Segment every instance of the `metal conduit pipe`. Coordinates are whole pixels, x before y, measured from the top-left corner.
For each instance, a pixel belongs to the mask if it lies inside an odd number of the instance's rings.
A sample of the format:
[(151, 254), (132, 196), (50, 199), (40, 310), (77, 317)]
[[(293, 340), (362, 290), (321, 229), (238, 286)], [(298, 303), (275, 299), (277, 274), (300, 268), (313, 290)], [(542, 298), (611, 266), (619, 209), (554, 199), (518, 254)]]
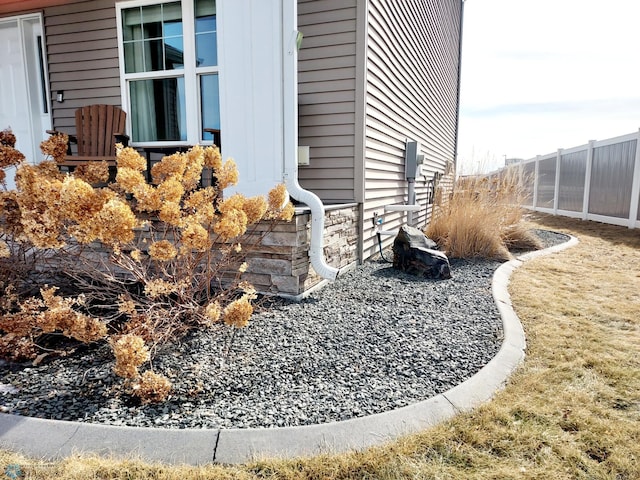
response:
[[(409, 177), (407, 178), (408, 186), (408, 194), (407, 205), (417, 205), (416, 199), (415, 188), (415, 178)], [(410, 226), (414, 226), (413, 217), (413, 211), (408, 209), (407, 214), (407, 224)]]

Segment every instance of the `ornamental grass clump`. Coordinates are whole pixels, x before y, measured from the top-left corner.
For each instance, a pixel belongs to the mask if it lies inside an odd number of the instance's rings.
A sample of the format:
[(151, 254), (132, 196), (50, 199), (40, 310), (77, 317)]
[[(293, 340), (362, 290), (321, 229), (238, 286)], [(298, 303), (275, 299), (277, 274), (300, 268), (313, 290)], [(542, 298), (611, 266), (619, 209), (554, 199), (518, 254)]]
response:
[(441, 194), (436, 196), (433, 218), (424, 233), (436, 242), (451, 258), (484, 258), (507, 260), (511, 258), (509, 249), (540, 249), (541, 245), (538, 239), (522, 224), (523, 212), (522, 204), (523, 192), (517, 168), (511, 168), (493, 176), (477, 176), (458, 179), (450, 197), (445, 197)]
[[(290, 221), (294, 212), (283, 184), (275, 187), (267, 197), (247, 198), (240, 194), (224, 197), (223, 189), (238, 183), (238, 171), (232, 159), (223, 162), (217, 147), (195, 146), (187, 152), (166, 156), (147, 173), (147, 163), (135, 149), (117, 144), (117, 170), (114, 183), (108, 184), (109, 168), (103, 161), (85, 165), (70, 173), (60, 173), (58, 164), (66, 154), (67, 135), (53, 135), (40, 147), (51, 159), (36, 165), (27, 164), (15, 147), (15, 136), (9, 131), (0, 132), (0, 179), (4, 189), (0, 191), (0, 291), (4, 292), (0, 304), (0, 356), (14, 360), (34, 359), (43, 354), (69, 353), (76, 345), (107, 341), (115, 357), (114, 373), (123, 378), (129, 392), (144, 401), (161, 401), (170, 394), (171, 380), (151, 368), (153, 358), (167, 350), (164, 346), (196, 328), (210, 328), (233, 339), (233, 332), (248, 325), (257, 296), (253, 286), (241, 278), (247, 267), (241, 242), (261, 239), (253, 230), (258, 221)], [(16, 190), (6, 190), (4, 168), (16, 165)], [(210, 186), (200, 187), (204, 177), (212, 181)]]

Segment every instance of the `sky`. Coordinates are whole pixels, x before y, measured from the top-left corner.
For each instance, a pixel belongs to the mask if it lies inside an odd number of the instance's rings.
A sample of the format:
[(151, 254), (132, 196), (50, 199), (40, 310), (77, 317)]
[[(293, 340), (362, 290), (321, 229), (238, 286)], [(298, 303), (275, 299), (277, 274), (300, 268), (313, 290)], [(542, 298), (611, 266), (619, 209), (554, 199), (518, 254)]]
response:
[(585, 144), (590, 140), (601, 140), (638, 131), (640, 125), (640, 0), (465, 0), (464, 13), (458, 157), (458, 173), (465, 174), (492, 171), (503, 165), (505, 158), (520, 158), (525, 159)]

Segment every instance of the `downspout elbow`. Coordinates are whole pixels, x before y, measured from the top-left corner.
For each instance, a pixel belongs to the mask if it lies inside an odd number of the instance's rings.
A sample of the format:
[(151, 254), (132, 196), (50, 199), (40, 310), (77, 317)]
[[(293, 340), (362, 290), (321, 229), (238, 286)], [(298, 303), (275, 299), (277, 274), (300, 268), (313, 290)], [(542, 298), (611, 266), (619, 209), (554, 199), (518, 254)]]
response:
[(311, 211), (311, 238), (309, 255), (311, 264), (318, 275), (324, 278), (332, 281), (336, 279), (339, 273), (339, 269), (331, 266), (326, 263), (323, 252), (324, 216), (325, 211), (323, 203), (318, 196), (311, 192), (302, 188), (295, 177), (290, 175), (284, 175), (284, 181), (285, 185), (290, 195), (296, 200), (307, 205)]

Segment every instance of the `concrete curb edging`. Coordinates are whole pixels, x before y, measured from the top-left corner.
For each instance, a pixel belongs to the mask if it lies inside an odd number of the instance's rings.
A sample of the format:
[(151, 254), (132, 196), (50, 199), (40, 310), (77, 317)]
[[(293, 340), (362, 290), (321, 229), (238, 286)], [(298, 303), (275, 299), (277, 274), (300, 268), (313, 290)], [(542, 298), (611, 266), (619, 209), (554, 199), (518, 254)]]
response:
[(504, 387), (508, 378), (524, 359), (526, 342), (523, 328), (512, 306), (507, 287), (511, 274), (526, 261), (544, 255), (555, 253), (577, 244), (578, 240), (571, 235), (568, 242), (546, 249), (523, 255), (500, 266), (494, 274), (492, 281), (492, 293), (503, 322), (504, 337), (502, 345), (496, 356), (471, 378), (451, 389), (424, 401), (388, 412), (332, 423), (303, 426), (266, 429), (169, 429), (114, 426), (23, 417), (0, 412), (0, 447), (34, 457), (50, 459), (60, 459), (76, 453), (90, 453), (118, 458), (140, 458), (147, 461), (175, 464), (240, 463), (263, 457), (295, 457), (365, 448), (390, 441), (399, 436), (420, 431), (449, 419), (460, 412), (469, 410), (491, 399), (497, 391)]

